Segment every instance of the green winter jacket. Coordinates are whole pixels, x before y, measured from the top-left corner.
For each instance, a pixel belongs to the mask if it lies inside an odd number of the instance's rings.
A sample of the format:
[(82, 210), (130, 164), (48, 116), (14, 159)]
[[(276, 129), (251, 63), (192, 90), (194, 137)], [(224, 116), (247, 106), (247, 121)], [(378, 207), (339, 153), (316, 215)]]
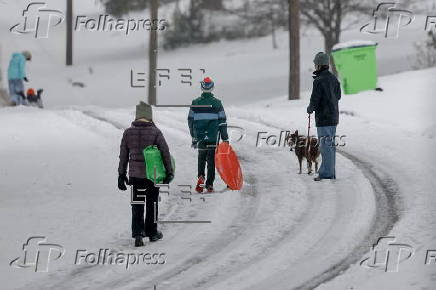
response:
[(209, 107), (191, 107), (189, 112), (188, 121), (191, 137), (197, 140), (197, 141), (212, 144), (217, 143), (218, 139), (218, 133), (220, 133), (222, 140), (227, 141), (228, 137), (226, 119), (226, 115), (221, 101), (214, 97), (213, 93), (202, 93), (202, 96), (192, 101), (192, 106), (211, 106)]

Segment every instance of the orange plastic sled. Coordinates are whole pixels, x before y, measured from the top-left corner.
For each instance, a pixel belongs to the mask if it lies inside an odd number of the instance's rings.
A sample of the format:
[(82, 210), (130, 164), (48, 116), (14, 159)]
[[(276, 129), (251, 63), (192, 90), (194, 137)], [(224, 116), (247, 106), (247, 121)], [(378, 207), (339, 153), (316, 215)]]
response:
[(242, 172), (238, 158), (236, 154), (229, 143), (223, 142), (218, 145), (216, 149), (215, 160), (215, 164), (216, 168), (220, 175), (222, 179), (228, 186), (232, 190), (240, 190), (243, 185), (243, 177)]

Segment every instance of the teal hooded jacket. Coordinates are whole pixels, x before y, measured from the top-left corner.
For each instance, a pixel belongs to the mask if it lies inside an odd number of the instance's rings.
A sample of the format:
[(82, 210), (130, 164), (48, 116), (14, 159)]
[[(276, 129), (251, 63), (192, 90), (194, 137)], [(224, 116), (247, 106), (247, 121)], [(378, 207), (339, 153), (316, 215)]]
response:
[(189, 112), (188, 121), (191, 136), (199, 142), (203, 142), (207, 144), (213, 144), (219, 141), (217, 136), (220, 136), (222, 140), (227, 141), (228, 137), (226, 119), (226, 115), (221, 101), (214, 97), (213, 93), (202, 93), (202, 96), (192, 101), (193, 108), (192, 106)]
[(14, 53), (10, 61), (8, 71), (8, 80), (23, 79), (26, 77), (25, 67), (26, 61), (25, 56), (21, 53)]

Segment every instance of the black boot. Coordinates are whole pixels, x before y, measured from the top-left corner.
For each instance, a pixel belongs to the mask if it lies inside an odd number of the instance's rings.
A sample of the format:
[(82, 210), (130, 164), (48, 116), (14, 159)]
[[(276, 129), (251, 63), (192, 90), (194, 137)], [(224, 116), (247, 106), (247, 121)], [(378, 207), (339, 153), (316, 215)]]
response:
[(155, 231), (157, 232), (149, 236), (150, 243), (151, 242), (155, 242), (163, 238), (163, 236), (162, 232), (158, 231)]
[(135, 247), (140, 247), (144, 246), (144, 244), (142, 236), (136, 236), (135, 239)]

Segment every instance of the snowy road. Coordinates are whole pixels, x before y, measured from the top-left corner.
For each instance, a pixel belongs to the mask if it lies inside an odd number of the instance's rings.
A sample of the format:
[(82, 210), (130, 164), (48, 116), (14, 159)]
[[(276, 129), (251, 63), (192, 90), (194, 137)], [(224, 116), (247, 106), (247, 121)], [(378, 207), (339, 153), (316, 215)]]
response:
[[(110, 288), (127, 289), (157, 285), (161, 289), (310, 289), (332, 278), (347, 268), (349, 264), (357, 262), (368, 249), (376, 235), (385, 233), (392, 227), (393, 217), (380, 216), (381, 208), (389, 207), (382, 197), (387, 193), (372, 169), (350, 156), (338, 158), (341, 180), (314, 184), (310, 176), (297, 174), (297, 163), (295, 157), (285, 148), (255, 147), (257, 131), (271, 131), (277, 129), (254, 121), (234, 117), (229, 121), (246, 129), (247, 137), (234, 145), (241, 157), (247, 184), (241, 192), (224, 192), (205, 196), (205, 202), (196, 196), (192, 196), (192, 202), (183, 201), (178, 190), (172, 189), (170, 195), (162, 194), (161, 220), (210, 220), (211, 224), (162, 224), (165, 237), (160, 243), (147, 244), (143, 251), (166, 253), (166, 264), (144, 269), (142, 265), (134, 265), (127, 270), (119, 266), (77, 266), (66, 262), (46, 279), (40, 278), (22, 286), (36, 288), (106, 289)], [(94, 248), (107, 248), (121, 252), (138, 252), (142, 251), (132, 247), (129, 230), (128, 196), (121, 197), (117, 204), (109, 204), (111, 198), (102, 202), (101, 198), (106, 195), (120, 195), (111, 183), (107, 188), (110, 192), (98, 191), (84, 203), (79, 199), (69, 204), (68, 208), (84, 207), (95, 213), (83, 224), (92, 232), (98, 233), (98, 239), (87, 231), (81, 232), (67, 226), (62, 240), (72, 237), (67, 244), (72, 256), (76, 250), (90, 244)], [(47, 113), (56, 119), (69, 122), (80, 130), (106, 136), (104, 140), (110, 144), (105, 153), (116, 155), (121, 128), (129, 125), (131, 114), (125, 111), (102, 112), (86, 108), (85, 113), (78, 111), (53, 112)], [(157, 114), (157, 125), (164, 131), (177, 162), (176, 184), (193, 184), (195, 152), (187, 149), (190, 141), (185, 122), (185, 112), (162, 111)], [(116, 222), (116, 226), (93, 230), (94, 224), (102, 224), (98, 221), (100, 211), (94, 207), (98, 199), (101, 206), (111, 208), (116, 219), (106, 216), (108, 224)], [(50, 237), (57, 232), (46, 227), (44, 233)], [(105, 157), (116, 163), (114, 155)], [(85, 150), (79, 154), (97, 154)], [(93, 174), (84, 178), (94, 179)], [(374, 197), (373, 187), (378, 191)], [(68, 162), (60, 158), (57, 162)], [(82, 193), (72, 191), (76, 196)], [(219, 183), (218, 189), (225, 186)]]

